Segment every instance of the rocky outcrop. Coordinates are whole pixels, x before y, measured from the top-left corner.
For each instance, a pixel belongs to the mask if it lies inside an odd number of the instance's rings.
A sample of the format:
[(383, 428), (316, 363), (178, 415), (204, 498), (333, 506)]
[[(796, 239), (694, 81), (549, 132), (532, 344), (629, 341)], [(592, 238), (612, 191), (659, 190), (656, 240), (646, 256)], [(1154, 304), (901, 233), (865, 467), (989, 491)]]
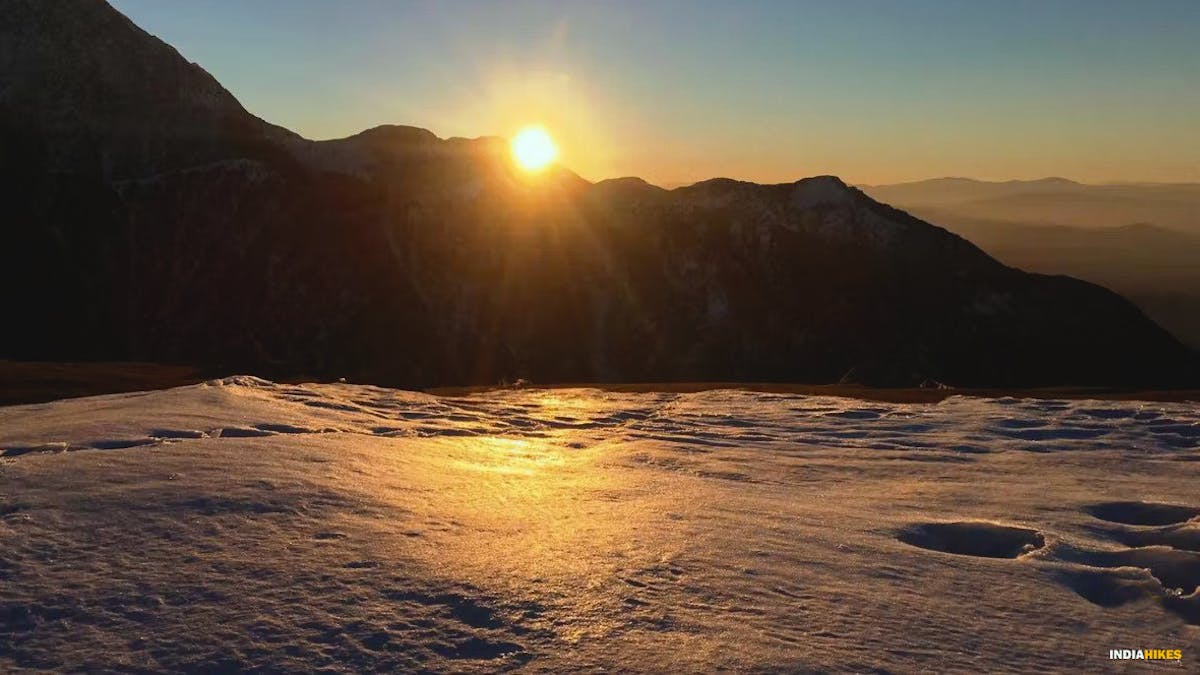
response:
[(0, 16), (0, 67), (9, 86), (0, 89), (0, 175), (9, 216), (0, 243), (9, 259), (0, 293), (10, 328), (0, 335), (0, 356), (49, 359), (103, 358), (175, 361), (275, 375), (337, 376), (407, 386), (500, 381), (691, 380), (856, 381), (873, 384), (1175, 384), (1191, 378), (1191, 354), (1119, 296), (1077, 280), (1026, 274), (1001, 265), (967, 241), (878, 202), (831, 176), (769, 186), (717, 179), (669, 191), (630, 178), (590, 184), (561, 168), (530, 181), (514, 172), (501, 139), (447, 139), (413, 127), (380, 127), (346, 139), (313, 143), (253, 117), (205, 72), (98, 0), (2, 0)]

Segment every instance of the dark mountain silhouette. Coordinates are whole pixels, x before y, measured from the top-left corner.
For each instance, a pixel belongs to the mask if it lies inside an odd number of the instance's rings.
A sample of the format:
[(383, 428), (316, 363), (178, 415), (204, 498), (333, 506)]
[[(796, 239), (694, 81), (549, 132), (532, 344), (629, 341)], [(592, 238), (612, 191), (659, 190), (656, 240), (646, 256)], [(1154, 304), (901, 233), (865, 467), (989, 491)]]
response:
[(967, 238), (1001, 261), (1028, 271), (1066, 274), (1112, 288), (1128, 298), (1176, 336), (1193, 346), (1200, 346), (1200, 236), (1148, 224), (1088, 228), (1039, 223), (1010, 222), (967, 217), (948, 211), (916, 207), (914, 213)]
[(41, 2), (34, 0), (5, 0), (0, 18), (0, 70), (5, 77), (0, 97), (6, 127), (24, 129), (41, 148), (43, 168), (53, 171), (98, 173), (107, 180), (134, 178), (183, 169), (215, 161), (270, 153), (265, 144), (299, 137), (250, 115), (228, 91), (198, 65), (187, 62), (171, 46), (145, 33), (105, 3), (88, 0)]
[(921, 218), (967, 238), (1004, 263), (1029, 271), (1072, 275), (1118, 291), (1187, 343), (1200, 347), (1200, 231), (1200, 184), (1134, 184), (1088, 185), (1061, 179), (995, 182), (948, 178), (911, 183), (862, 187), (871, 196), (894, 204)]
[(996, 261), (965, 240), (879, 202), (828, 175), (775, 186), (716, 179), (669, 191), (630, 178), (591, 184), (561, 168), (531, 180), (513, 171), (502, 139), (441, 139), (419, 128), (386, 126), (336, 141), (311, 142), (254, 117), (202, 70), (98, 0), (3, 0), (0, 4), (0, 142), (0, 180), (7, 214), (0, 245), (6, 256), (0, 301), (6, 309), (0, 356), (31, 359), (131, 359), (187, 363), (273, 375), (343, 376), (388, 384), (490, 383), (519, 376), (539, 381), (638, 380), (782, 380), (912, 384), (930, 378), (954, 384), (1027, 385), (1050, 384), (1167, 385), (1192, 382), (1193, 355), (1126, 301), (1103, 288), (1073, 279), (1022, 273)]

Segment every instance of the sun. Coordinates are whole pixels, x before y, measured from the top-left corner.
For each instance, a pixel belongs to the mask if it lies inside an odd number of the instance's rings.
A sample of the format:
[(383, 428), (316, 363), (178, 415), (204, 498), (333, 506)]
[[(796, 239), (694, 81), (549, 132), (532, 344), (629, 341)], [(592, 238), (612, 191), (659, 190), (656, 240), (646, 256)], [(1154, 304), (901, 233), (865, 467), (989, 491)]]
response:
[(558, 149), (549, 134), (541, 126), (527, 126), (519, 131), (511, 141), (511, 148), (514, 161), (524, 170), (533, 172), (541, 170), (554, 161), (558, 153)]

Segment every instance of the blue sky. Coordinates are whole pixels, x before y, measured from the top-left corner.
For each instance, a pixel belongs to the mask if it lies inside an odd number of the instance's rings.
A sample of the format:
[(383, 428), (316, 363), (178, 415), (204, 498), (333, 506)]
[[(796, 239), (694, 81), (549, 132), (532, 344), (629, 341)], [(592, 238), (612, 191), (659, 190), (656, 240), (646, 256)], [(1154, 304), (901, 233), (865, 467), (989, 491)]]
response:
[(442, 136), (510, 135), (524, 123), (542, 122), (559, 141), (564, 162), (590, 179), (637, 174), (659, 183), (687, 182), (718, 175), (772, 182), (831, 172), (854, 182), (889, 182), (947, 175), (1000, 179), (1061, 175), (1083, 180), (1200, 181), (1200, 0), (1138, 2), (863, 0), (818, 2), (596, 1), (212, 0), (185, 3), (156, 0), (113, 0), (114, 6), (220, 79), (252, 112), (313, 138), (340, 137), (386, 122), (422, 126)]

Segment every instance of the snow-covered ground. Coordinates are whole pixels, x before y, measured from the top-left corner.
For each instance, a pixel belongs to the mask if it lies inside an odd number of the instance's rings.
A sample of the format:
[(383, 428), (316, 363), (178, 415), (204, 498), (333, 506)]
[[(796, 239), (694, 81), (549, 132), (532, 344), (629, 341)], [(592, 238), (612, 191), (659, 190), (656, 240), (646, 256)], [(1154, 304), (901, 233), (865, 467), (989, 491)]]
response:
[[(501, 391), (450, 399), (356, 385), (282, 385), (241, 377), (177, 389), (0, 408), (0, 670), (94, 670), (497, 671), (893, 671), (1141, 671), (1148, 667), (1195, 672), (1200, 664), (1200, 408), (1196, 404), (951, 398), (939, 404), (908, 405), (738, 391), (685, 394), (619, 394), (590, 389)], [(1109, 661), (1109, 649), (1182, 649), (1182, 662)]]

